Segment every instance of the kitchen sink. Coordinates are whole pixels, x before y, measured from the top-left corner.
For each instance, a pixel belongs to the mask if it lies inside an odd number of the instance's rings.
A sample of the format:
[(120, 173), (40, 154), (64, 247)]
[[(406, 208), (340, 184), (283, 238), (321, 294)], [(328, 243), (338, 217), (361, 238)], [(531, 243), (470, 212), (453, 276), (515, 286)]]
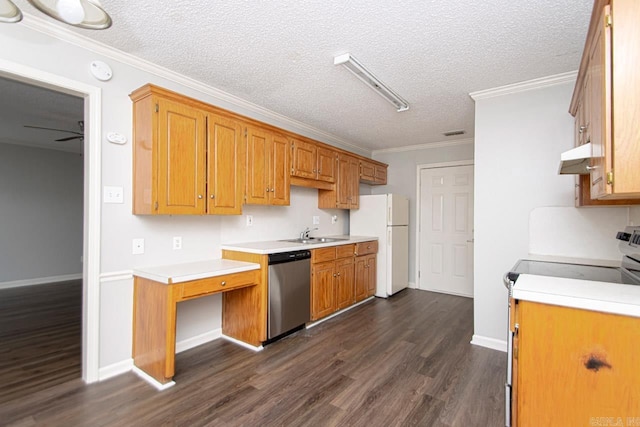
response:
[(299, 238), (293, 239), (286, 239), (280, 241), (287, 242), (306, 244), (315, 244), (328, 243), (349, 240), (347, 239), (341, 238), (319, 237), (311, 237), (303, 239)]

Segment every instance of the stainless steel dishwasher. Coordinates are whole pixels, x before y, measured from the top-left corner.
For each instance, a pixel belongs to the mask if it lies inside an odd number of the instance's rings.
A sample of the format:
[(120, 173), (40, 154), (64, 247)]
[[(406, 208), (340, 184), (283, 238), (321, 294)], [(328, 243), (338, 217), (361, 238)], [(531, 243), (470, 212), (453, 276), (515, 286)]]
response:
[(267, 335), (268, 341), (278, 337), (301, 326), (310, 321), (310, 259), (311, 255), (309, 249), (291, 252), (270, 254), (268, 258), (268, 331)]

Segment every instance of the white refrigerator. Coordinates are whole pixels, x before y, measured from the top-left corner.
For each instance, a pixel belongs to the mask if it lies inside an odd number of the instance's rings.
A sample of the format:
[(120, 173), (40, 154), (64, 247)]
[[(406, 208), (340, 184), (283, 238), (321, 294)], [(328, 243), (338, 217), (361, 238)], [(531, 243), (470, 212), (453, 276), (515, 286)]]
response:
[(409, 205), (408, 199), (404, 196), (395, 194), (384, 194), (380, 195), (361, 195), (359, 210), (350, 210), (350, 235), (357, 236), (374, 236), (378, 238), (379, 248), (377, 256), (377, 281), (376, 296), (385, 298), (398, 292), (408, 286), (408, 239)]

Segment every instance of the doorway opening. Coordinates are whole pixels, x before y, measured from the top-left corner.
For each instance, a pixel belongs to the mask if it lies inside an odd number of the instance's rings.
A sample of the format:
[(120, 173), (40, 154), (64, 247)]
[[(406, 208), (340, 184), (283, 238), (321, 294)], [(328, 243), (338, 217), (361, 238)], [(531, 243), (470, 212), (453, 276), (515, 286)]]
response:
[[(0, 78), (79, 98), (82, 105), (83, 117), (83, 129), (59, 136), (54, 141), (72, 136), (83, 136), (81, 143), (82, 159), (81, 163), (82, 177), (81, 227), (82, 231), (81, 257), (75, 256), (81, 264), (81, 314), (81, 376), (84, 381), (90, 383), (98, 380), (99, 354), (99, 292), (100, 250), (100, 183), (101, 167), (100, 163), (101, 153), (100, 145), (101, 139), (101, 92), (99, 88), (37, 69), (0, 59)], [(71, 279), (61, 273), (60, 277), (66, 280)], [(41, 127), (56, 128), (56, 126), (39, 126)]]
[(474, 169), (472, 161), (422, 165), (418, 166), (417, 200), (418, 212), (417, 261), (417, 287), (420, 289), (469, 297), (473, 297), (473, 205), (474, 201), (473, 190)]

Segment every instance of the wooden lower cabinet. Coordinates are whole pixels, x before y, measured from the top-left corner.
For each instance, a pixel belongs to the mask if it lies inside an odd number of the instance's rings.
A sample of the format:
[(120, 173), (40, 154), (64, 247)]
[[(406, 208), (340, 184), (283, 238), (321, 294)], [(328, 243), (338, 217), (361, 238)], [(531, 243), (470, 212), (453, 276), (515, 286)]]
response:
[(354, 272), (354, 258), (350, 257), (335, 262), (336, 278), (335, 276), (336, 311), (347, 307), (355, 303)]
[[(640, 420), (640, 354), (637, 347), (640, 342), (640, 318), (598, 312), (523, 301), (518, 301), (516, 308), (517, 333), (514, 342), (513, 410), (515, 417), (512, 421), (512, 426), (550, 426), (629, 425), (629, 419), (636, 423)], [(607, 419), (614, 420), (607, 424), (600, 423)]]
[(311, 297), (311, 320), (317, 320), (330, 314), (335, 311), (335, 279), (335, 261), (312, 264)]
[(355, 301), (358, 302), (366, 298), (375, 294), (376, 286), (376, 257), (375, 253), (370, 255), (360, 256), (355, 257)]
[[(376, 261), (377, 241), (323, 248), (312, 250), (311, 285), (311, 320), (318, 320), (337, 311), (348, 307), (375, 294), (376, 272), (375, 265)], [(358, 251), (365, 254), (357, 257)]]

